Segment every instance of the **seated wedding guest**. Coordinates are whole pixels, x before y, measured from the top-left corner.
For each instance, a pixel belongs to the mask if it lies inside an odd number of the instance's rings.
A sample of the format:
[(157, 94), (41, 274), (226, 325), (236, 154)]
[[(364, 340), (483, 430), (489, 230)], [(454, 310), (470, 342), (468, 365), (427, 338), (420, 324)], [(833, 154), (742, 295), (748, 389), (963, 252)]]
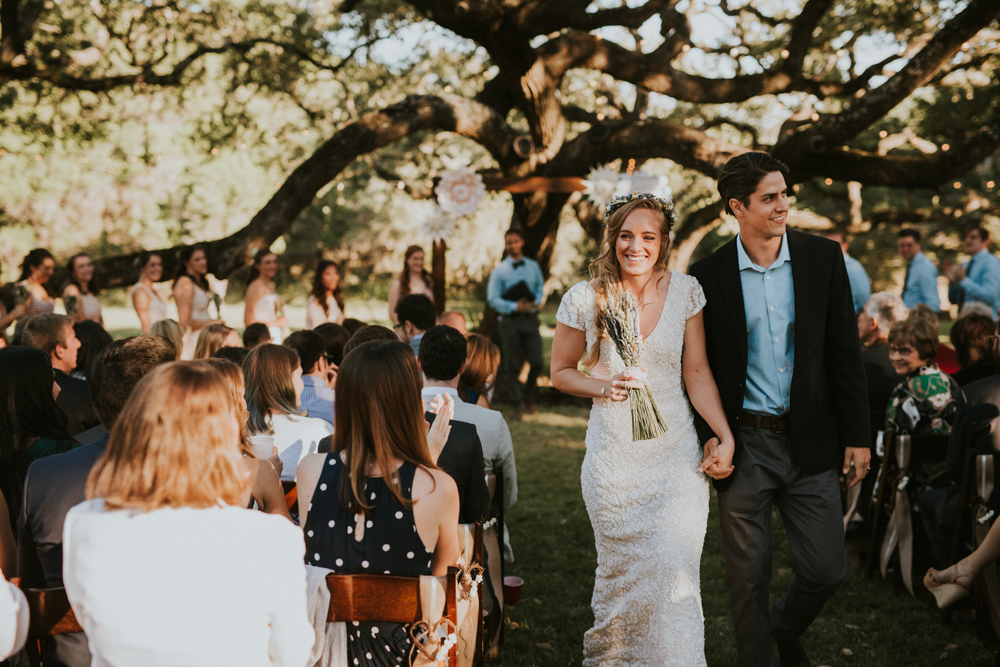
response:
[(5, 573), (0, 570), (0, 660), (4, 660), (20, 651), (26, 643), (30, 616), (27, 600), (17, 586), (6, 581)]
[[(92, 367), (89, 387), (94, 408), (105, 430), (98, 440), (65, 453), (35, 461), (28, 469), (24, 484), (24, 496), (18, 523), (19, 575), (27, 588), (61, 587), (63, 583), (63, 530), (65, 517), (70, 508), (84, 501), (87, 478), (94, 465), (106, 450), (109, 429), (113, 426), (139, 380), (155, 367), (176, 360), (176, 350), (170, 342), (160, 336), (144, 335), (115, 341), (99, 354)], [(43, 641), (42, 656), (46, 666), (88, 667), (92, 662), (86, 638), (82, 633), (61, 634)]]
[(934, 568), (929, 569), (923, 581), (925, 587), (934, 595), (938, 607), (943, 609), (950, 606), (969, 595), (977, 577), (988, 566), (1000, 559), (1000, 521), (994, 521), (982, 543), (968, 556), (948, 568), (941, 571)]
[(892, 326), (889, 333), (890, 358), (897, 373), (904, 378), (892, 391), (886, 412), (886, 429), (899, 434), (914, 435), (950, 433), (957, 407), (956, 400), (961, 391), (953, 379), (938, 368), (934, 362), (938, 344), (937, 335), (938, 330), (925, 319), (911, 316), (907, 319)]
[(368, 325), (358, 330), (351, 337), (344, 347), (344, 357), (354, 349), (363, 343), (377, 341), (399, 341), (398, 337), (392, 330), (380, 325)]
[(138, 385), (113, 426), (105, 453), (92, 470), (86, 489), (88, 500), (68, 511), (64, 532), (64, 585), (74, 613), (86, 633), (95, 665), (155, 665), (163, 667), (188, 667), (192, 665), (305, 666), (315, 637), (307, 616), (302, 533), (286, 519), (241, 508), (247, 487), (237, 444), (238, 429), (227, 382), (218, 372), (202, 363), (175, 362), (152, 370)]
[(163, 262), (159, 254), (147, 251), (143, 251), (138, 254), (135, 264), (140, 273), (139, 281), (129, 289), (129, 293), (133, 306), (139, 318), (143, 333), (148, 334), (153, 323), (167, 319), (167, 305), (155, 290), (155, 283), (160, 281), (163, 276)]
[(182, 349), (182, 337), (179, 325), (174, 320), (166, 319), (154, 322), (150, 328), (150, 335), (158, 336), (163, 338), (170, 342), (176, 351), (176, 358), (179, 359)]
[(307, 302), (307, 311), (305, 325), (305, 329), (312, 330), (325, 323), (341, 324), (344, 320), (344, 310), (345, 304), (340, 283), (341, 279), (340, 271), (336, 263), (328, 260), (321, 260), (316, 268), (311, 292)]
[(961, 369), (952, 375), (956, 383), (961, 387), (990, 376), (1000, 371), (1000, 360), (995, 350), (994, 339), (996, 324), (992, 318), (976, 314), (961, 317), (955, 321), (950, 332), (950, 339), (955, 348)]
[(240, 464), (248, 475), (248, 489), (242, 506), (246, 507), (252, 501), (256, 504), (256, 508), (266, 513), (282, 515), (291, 521), (277, 469), (281, 469), (281, 462), (278, 456), (276, 447), (271, 447), (272, 460), (257, 458), (249, 438), (248, 421), (249, 415), (246, 407), (245, 390), (242, 371), (238, 365), (226, 359), (211, 358), (203, 361), (219, 372), (226, 379), (232, 400), (234, 412), (239, 428), (239, 444), (241, 455)]
[(57, 400), (58, 405), (69, 419), (67, 429), (70, 435), (74, 436), (97, 425), (99, 421), (92, 407), (86, 381), (75, 378), (71, 376), (77, 365), (80, 342), (76, 337), (72, 320), (67, 316), (50, 313), (36, 316), (30, 319), (24, 330), (22, 340), (22, 345), (39, 349), (48, 355), (55, 374), (55, 379), (60, 388)]
[[(503, 475), (504, 510), (509, 510), (517, 499), (517, 485), (514, 452), (509, 429), (501, 413), (470, 403), (465, 403), (459, 398), (457, 388), (462, 374), (468, 366), (467, 353), (468, 344), (464, 336), (452, 327), (438, 325), (428, 330), (422, 341), (418, 358), (418, 367), (424, 376), (422, 398), (427, 403), (433, 402), (436, 396), (443, 394), (452, 395), (454, 402), (454, 420), (474, 425), (481, 443), (485, 474), (502, 471)], [(514, 561), (505, 525), (504, 538), (504, 559), (509, 562)], [(438, 465), (444, 469), (448, 468), (445, 458), (448, 453), (447, 444), (438, 460)]]
[(460, 332), (464, 336), (469, 336), (465, 315), (458, 311), (444, 311), (438, 319), (438, 324), (452, 327)]
[[(957, 353), (949, 346), (938, 339), (935, 361), (939, 368), (946, 373), (950, 375), (958, 371), (960, 367)], [(940, 326), (938, 314), (927, 305), (922, 303), (914, 306), (909, 309), (908, 317), (925, 319), (935, 330), (940, 331)]]
[(274, 282), (278, 269), (277, 254), (263, 248), (256, 253), (248, 274), (244, 291), (245, 301), (245, 310), (244, 323), (246, 327), (259, 322), (268, 327), (272, 342), (280, 344), (288, 333), (289, 319), (283, 315), (283, 299), (277, 294)]
[(94, 269), (92, 259), (85, 253), (78, 253), (70, 258), (67, 264), (68, 282), (63, 289), (62, 298), (66, 312), (75, 322), (90, 320), (103, 325), (102, 309), (98, 298), (99, 288), (94, 277)]
[(241, 342), (237, 331), (221, 323), (213, 323), (204, 327), (198, 339), (194, 354), (194, 359), (198, 360), (210, 358), (218, 349), (225, 347), (239, 347)]
[(316, 452), (319, 441), (334, 431), (331, 425), (322, 419), (303, 416), (298, 408), (303, 388), (302, 369), (298, 355), (291, 348), (266, 343), (251, 350), (243, 364), (250, 435), (273, 435), (283, 467), (281, 481), (294, 481), (296, 468), (300, 460), (307, 455)]
[(400, 323), (397, 312), (398, 303), (408, 295), (423, 295), (433, 303), (434, 299), (433, 279), (430, 273), (424, 269), (424, 250), (419, 246), (414, 245), (407, 248), (405, 253), (403, 269), (394, 279), (390, 287), (389, 298), (389, 314), (394, 324)]
[(16, 323), (12, 342), (15, 346), (22, 344), (21, 339), (26, 322), (35, 314), (53, 313), (55, 305), (55, 300), (46, 289), (46, 285), (52, 277), (55, 267), (55, 260), (49, 251), (43, 248), (36, 248), (29, 252), (22, 260), (20, 276), (15, 286), (15, 304), (25, 304), (25, 309)]
[(273, 343), (269, 328), (264, 323), (255, 323), (250, 325), (245, 329), (242, 337), (243, 345), (246, 349), (250, 350), (260, 345)]
[(967, 315), (976, 314), (984, 316), (993, 319), (995, 314), (991, 311), (989, 306), (980, 301), (966, 301), (959, 309), (959, 318), (963, 317)]
[(74, 332), (81, 345), (77, 355), (76, 367), (71, 376), (83, 380), (87, 380), (87, 375), (92, 364), (99, 353), (113, 341), (112, 336), (98, 323), (92, 320), (84, 320), (73, 325)]
[(302, 375), (303, 388), (300, 399), (300, 408), (304, 410), (309, 417), (319, 418), (333, 425), (334, 417), (334, 404), (335, 392), (327, 384), (329, 365), (326, 355), (326, 350), (322, 337), (314, 331), (303, 330), (292, 333), (285, 341), (284, 345), (295, 351), (298, 356), (303, 370)]
[(368, 325), (366, 322), (353, 318), (345, 318), (341, 324), (348, 332), (352, 336), (360, 329)]
[(900, 297), (890, 292), (880, 292), (871, 296), (858, 315), (859, 336), (862, 344), (862, 355), (868, 388), (869, 405), (872, 416), (884, 414), (892, 390), (899, 384), (900, 378), (889, 358), (889, 333), (892, 326), (897, 322), (905, 320), (908, 314), (908, 310)]
[(313, 329), (323, 339), (328, 363), (335, 367), (339, 367), (344, 355), (344, 347), (351, 337), (351, 334), (341, 325), (333, 323), (324, 323)]
[(6, 500), (3, 493), (0, 493), (0, 571), (15, 572), (17, 563), (17, 541), (14, 535), (15, 524), (10, 514)]
[(475, 334), (470, 334), (466, 337), (468, 344), (468, 363), (460, 378), (459, 391), (464, 401), (489, 409), (491, 408), (491, 395), (497, 376), (501, 361), (501, 355), (499, 347), (486, 337)]
[(208, 264), (207, 256), (202, 245), (195, 244), (181, 248), (178, 252), (176, 269), (173, 284), (173, 295), (178, 311), (178, 322), (182, 335), (182, 349), (179, 359), (193, 359), (198, 339), (204, 327), (220, 321), (211, 318), (208, 309), (215, 296), (207, 280)]
[(240, 366), (249, 354), (249, 350), (244, 347), (222, 347), (215, 351), (212, 356), (213, 358), (226, 359)]
[[(399, 341), (366, 343), (345, 358), (338, 377), (334, 453), (309, 455), (299, 464), (299, 510), (305, 537), (307, 563), (342, 574), (369, 573), (413, 577), (424, 575), (445, 575), (458, 558), (459, 497), (453, 480), (433, 464), (428, 445), (440, 447), (448, 431), (444, 421), (427, 431), (419, 398), (420, 380), (413, 354)], [(409, 663), (411, 647), (409, 628), (395, 623), (348, 624), (347, 664), (368, 667)]]
[(410, 345), (415, 355), (418, 353), (420, 341), (424, 332), (436, 324), (437, 318), (434, 302), (422, 294), (412, 294), (401, 299), (396, 307), (396, 321), (395, 330), (400, 340)]

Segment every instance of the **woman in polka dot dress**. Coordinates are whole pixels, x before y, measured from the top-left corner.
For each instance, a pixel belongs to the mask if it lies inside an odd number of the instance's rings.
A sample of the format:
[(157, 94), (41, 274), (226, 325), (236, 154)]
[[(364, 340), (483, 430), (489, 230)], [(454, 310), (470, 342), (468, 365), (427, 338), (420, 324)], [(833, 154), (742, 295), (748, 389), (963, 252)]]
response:
[[(446, 575), (448, 567), (455, 564), (459, 555), (458, 536), (459, 497), (456, 483), (433, 464), (429, 446), (438, 452), (448, 437), (450, 415), (443, 415), (428, 432), (420, 399), (420, 376), (410, 346), (398, 342), (376, 341), (357, 347), (343, 362), (337, 376), (333, 453), (307, 455), (298, 466), (299, 507), (306, 545), (306, 562), (344, 574), (368, 573), (413, 577), (421, 575)], [(357, 623), (348, 626), (348, 665), (390, 667), (409, 663), (411, 644), (408, 625), (388, 623)], [(392, 471), (388, 480), (381, 471)]]

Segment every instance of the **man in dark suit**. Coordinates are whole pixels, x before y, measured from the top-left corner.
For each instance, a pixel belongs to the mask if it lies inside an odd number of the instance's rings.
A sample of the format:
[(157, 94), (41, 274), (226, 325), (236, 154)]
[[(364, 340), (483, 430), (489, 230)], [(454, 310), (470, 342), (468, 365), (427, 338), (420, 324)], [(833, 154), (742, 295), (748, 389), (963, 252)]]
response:
[[(37, 460), (29, 467), (26, 475), (22, 507), (18, 521), (18, 570), (24, 586), (29, 588), (62, 587), (62, 539), (65, 516), (71, 507), (85, 500), (85, 487), (91, 468), (104, 453), (108, 440), (106, 434), (95, 442), (61, 454)], [(90, 377), (90, 396), (103, 425), (110, 429), (138, 381), (156, 366), (176, 359), (174, 347), (165, 339), (155, 336), (138, 336), (114, 342), (102, 351), (95, 361)], [(82, 633), (59, 635), (43, 644), (43, 660), (46, 666), (88, 667), (91, 661), (86, 639)]]
[(28, 320), (22, 336), (22, 342), (24, 346), (37, 348), (49, 355), (55, 375), (55, 380), (60, 389), (56, 402), (69, 419), (67, 430), (73, 436), (98, 425), (99, 421), (91, 403), (87, 382), (69, 375), (76, 368), (78, 351), (82, 345), (75, 334), (72, 321), (68, 316), (48, 313), (35, 316)]
[[(764, 153), (745, 153), (728, 161), (717, 184), (726, 209), (740, 224), (738, 237), (690, 269), (708, 297), (704, 315), (708, 357), (732, 431), (736, 434), (735, 472), (717, 483), (727, 567), (727, 581), (740, 661), (744, 667), (767, 667), (773, 664), (772, 637), (777, 644), (781, 667), (810, 665), (799, 638), (848, 574), (840, 500), (839, 473), (847, 474), (852, 487), (864, 477), (870, 463), (869, 418), (866, 385), (852, 295), (840, 246), (824, 238), (786, 230), (788, 167)], [(770, 607), (767, 587), (771, 577), (771, 510), (777, 503), (792, 550), (795, 575), (784, 597)], [(715, 436), (698, 415), (695, 422), (704, 444)]]
[[(469, 423), (451, 420), (451, 431), (444, 447), (438, 456), (436, 464), (453, 478), (457, 484), (460, 498), (460, 510), (459, 523), (471, 523), (481, 520), (489, 514), (489, 492), (485, 478), (485, 467), (482, 446), (476, 427)], [(427, 411), (424, 416), (429, 424), (433, 424), (436, 414)]]

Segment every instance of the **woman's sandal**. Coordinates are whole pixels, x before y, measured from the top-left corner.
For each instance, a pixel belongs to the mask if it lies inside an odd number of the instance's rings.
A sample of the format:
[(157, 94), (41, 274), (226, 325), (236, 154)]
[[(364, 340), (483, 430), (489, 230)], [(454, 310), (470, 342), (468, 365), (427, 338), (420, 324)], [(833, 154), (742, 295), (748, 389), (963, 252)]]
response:
[[(940, 576), (943, 572), (930, 568), (924, 578), (923, 584), (935, 598), (939, 608), (944, 609), (952, 605), (958, 601), (968, 596), (975, 579), (975, 575), (967, 574), (955, 574), (953, 581), (947, 582), (941, 581)], [(959, 585), (960, 580), (964, 585)]]

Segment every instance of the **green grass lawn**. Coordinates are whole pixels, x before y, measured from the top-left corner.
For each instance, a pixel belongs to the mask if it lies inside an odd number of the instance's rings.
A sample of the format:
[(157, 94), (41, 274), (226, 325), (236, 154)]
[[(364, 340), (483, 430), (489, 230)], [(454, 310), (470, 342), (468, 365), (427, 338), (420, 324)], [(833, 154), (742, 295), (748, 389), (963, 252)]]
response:
[[(585, 453), (584, 441), (588, 412), (584, 407), (543, 407), (541, 413), (518, 423), (506, 411), (515, 445), (519, 483), (518, 501), (507, 516), (516, 561), (506, 571), (525, 580), (520, 604), (509, 613), (501, 664), (515, 666), (579, 665), (582, 661), (582, 636), (592, 623), (590, 604), (596, 560), (593, 535), (580, 490), (580, 469)], [(972, 622), (957, 620), (945, 627), (928, 597), (915, 600), (905, 593), (895, 597), (889, 584), (878, 578), (869, 582), (860, 571), (852, 570), (849, 581), (837, 594), (803, 638), (814, 665), (914, 667), (932, 665), (991, 665), (997, 648), (978, 642)], [(713, 498), (702, 566), (703, 603), (706, 622), (706, 648), (708, 664), (713, 667), (737, 665), (726, 588), (717, 504)], [(792, 577), (790, 549), (776, 514), (774, 533), (774, 572), (772, 596), (781, 595)]]

